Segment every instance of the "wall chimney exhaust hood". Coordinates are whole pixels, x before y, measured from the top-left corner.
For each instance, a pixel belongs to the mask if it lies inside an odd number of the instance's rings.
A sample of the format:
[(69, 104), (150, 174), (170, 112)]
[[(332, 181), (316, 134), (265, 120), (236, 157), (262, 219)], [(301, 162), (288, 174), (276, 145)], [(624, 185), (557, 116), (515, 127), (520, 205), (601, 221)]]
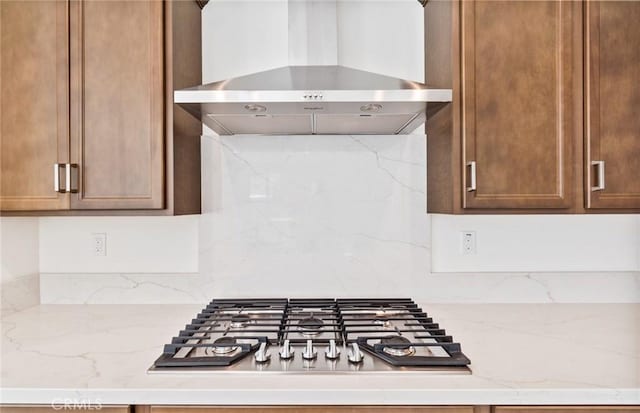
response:
[(428, 113), (433, 114), (452, 100), (452, 90), (431, 88), (424, 84), (395, 78), (340, 66), (289, 66), (181, 90), (174, 91), (174, 101), (220, 135), (250, 134), (269, 135), (295, 134), (299, 135), (322, 134), (409, 134), (425, 121)]

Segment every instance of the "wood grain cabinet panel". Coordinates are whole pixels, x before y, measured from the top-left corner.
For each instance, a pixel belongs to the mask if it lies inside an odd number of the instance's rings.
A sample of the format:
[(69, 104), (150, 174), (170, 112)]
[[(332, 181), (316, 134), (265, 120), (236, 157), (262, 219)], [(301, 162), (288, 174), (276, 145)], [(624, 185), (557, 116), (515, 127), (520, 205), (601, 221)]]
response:
[(52, 413), (69, 411), (86, 412), (118, 413), (131, 413), (132, 410), (130, 406), (123, 405), (119, 406), (112, 405), (106, 406), (99, 406), (100, 408), (96, 405), (92, 406), (92, 408), (82, 407), (81, 405), (75, 406), (71, 406), (67, 409), (62, 409), (64, 400), (59, 404), (55, 404), (56, 408), (51, 405), (0, 405), (0, 413)]
[(17, 210), (53, 210), (68, 209), (69, 197), (54, 190), (54, 164), (69, 162), (68, 83), (68, 2), (63, 0), (53, 1), (9, 1), (1, 0), (0, 8), (0, 209), (8, 211)]
[[(178, 215), (200, 213), (200, 145), (201, 123), (173, 103), (173, 90), (201, 84), (201, 11), (196, 1), (62, 0), (24, 1), (0, 0), (0, 104), (0, 185), (0, 211), (5, 215)], [(78, 165), (70, 169), (71, 192), (60, 193), (54, 190), (54, 167), (56, 163)], [(60, 186), (66, 190), (63, 176)]]
[(640, 1), (590, 1), (585, 3), (587, 27), (585, 40), (586, 60), (586, 114), (587, 118), (585, 167), (586, 175), (586, 185), (585, 189), (587, 208), (595, 209), (608, 208), (640, 208), (640, 117), (638, 113), (640, 106), (640, 89), (638, 72), (640, 65)]
[(580, 213), (585, 211), (583, 203), (584, 89), (584, 3), (579, 1), (517, 1), (483, 0), (467, 1), (454, 0), (447, 2), (428, 2), (425, 7), (425, 82), (436, 87), (453, 89), (452, 104), (427, 120), (427, 211), (433, 213), (478, 214)]
[(446, 407), (400, 406), (259, 406), (193, 407), (171, 407), (151, 406), (148, 411), (141, 411), (136, 407), (136, 413), (362, 413), (366, 412), (379, 413), (474, 413), (474, 407)]
[(512, 407), (506, 406), (497, 406), (492, 408), (493, 413), (638, 413), (640, 410), (640, 406), (516, 406)]
[(77, 209), (141, 209), (162, 208), (164, 204), (163, 180), (164, 138), (163, 118), (164, 114), (163, 75), (163, 3), (156, 1), (85, 1), (71, 0), (71, 157), (79, 163), (79, 190), (77, 196), (72, 198), (72, 208)]
[(574, 145), (577, 138), (574, 129), (574, 113), (580, 102), (575, 100), (574, 89), (582, 89), (580, 76), (574, 74), (582, 62), (574, 57), (575, 29), (581, 23), (581, 4), (572, 2), (546, 1), (463, 1), (461, 7), (462, 53), (462, 117), (463, 165), (468, 167), (463, 176), (464, 208), (570, 208), (573, 204), (574, 172)]

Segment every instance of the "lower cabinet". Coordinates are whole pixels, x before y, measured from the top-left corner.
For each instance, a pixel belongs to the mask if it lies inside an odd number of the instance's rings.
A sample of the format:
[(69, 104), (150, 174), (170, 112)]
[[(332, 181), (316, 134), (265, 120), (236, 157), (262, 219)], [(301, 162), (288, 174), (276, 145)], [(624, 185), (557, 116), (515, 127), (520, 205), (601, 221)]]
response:
[(151, 406), (147, 405), (127, 406), (113, 406), (65, 405), (63, 399), (58, 403), (52, 403), (52, 405), (0, 405), (0, 413), (53, 413), (67, 410), (82, 411), (89, 411), (98, 410), (102, 413), (242, 413), (246, 412), (255, 413), (358, 413), (362, 412), (389, 413), (397, 412), (402, 413), (640, 413), (640, 406), (365, 406), (225, 406)]
[(460, 407), (447, 407), (435, 406), (431, 407), (409, 406), (241, 406), (233, 407), (229, 406), (221, 407), (157, 407), (153, 406), (145, 410), (136, 408), (136, 413), (242, 413), (246, 412), (255, 413), (322, 413), (326, 412), (333, 413), (359, 413), (364, 412), (387, 413), (399, 412), (402, 413), (474, 413), (474, 410), (479, 413), (478, 408), (464, 406)]
[(121, 406), (105, 406), (97, 404), (93, 405), (80, 403), (73, 403), (69, 400), (61, 399), (59, 400), (53, 400), (51, 405), (0, 405), (0, 413), (51, 413), (69, 411), (99, 411), (102, 413), (132, 413), (132, 406), (123, 405)]
[(515, 406), (513, 407), (503, 406), (492, 407), (492, 413), (636, 413), (640, 411), (640, 406), (564, 406), (560, 407), (554, 406), (540, 406), (536, 407), (528, 406)]
[(322, 412), (337, 413), (357, 413), (364, 412), (387, 413), (397, 412), (402, 413), (636, 413), (640, 412), (640, 406), (555, 406), (516, 406), (512, 407), (506, 406), (230, 406), (218, 407), (196, 406), (192, 407), (176, 406), (136, 406), (134, 413), (242, 413), (246, 412), (257, 413), (318, 413)]

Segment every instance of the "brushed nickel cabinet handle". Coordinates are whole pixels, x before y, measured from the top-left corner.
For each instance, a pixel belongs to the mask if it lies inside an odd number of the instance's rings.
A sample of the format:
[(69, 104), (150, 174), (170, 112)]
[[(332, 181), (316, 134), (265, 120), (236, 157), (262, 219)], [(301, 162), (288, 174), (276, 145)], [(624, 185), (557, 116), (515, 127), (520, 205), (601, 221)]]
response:
[(65, 166), (65, 184), (66, 182), (65, 188), (67, 192), (74, 193), (78, 193), (78, 164), (66, 163)]
[(476, 161), (471, 161), (467, 163), (467, 165), (470, 169), (470, 185), (466, 188), (468, 193), (469, 192), (476, 191), (476, 183), (477, 185), (476, 178)]
[(603, 161), (592, 161), (591, 163), (592, 167), (595, 166), (597, 170), (597, 185), (593, 186), (592, 186), (591, 190), (594, 191), (600, 191), (605, 189), (605, 162)]
[(59, 165), (58, 163), (54, 163), (53, 167), (54, 169), (54, 190), (56, 193), (59, 192), (60, 189), (59, 184)]
[(67, 163), (65, 165), (65, 190), (69, 191), (71, 187), (71, 174), (70, 165), (71, 164)]
[[(77, 193), (78, 191), (78, 164), (64, 163), (54, 163), (54, 191), (58, 193), (68, 193), (66, 192)], [(60, 168), (64, 168), (64, 185), (65, 186), (61, 187), (60, 182), (61, 177), (60, 174)]]
[(61, 164), (55, 162), (53, 166), (54, 170), (54, 191), (57, 193), (63, 192), (65, 191), (61, 191), (60, 184), (60, 172), (59, 172)]

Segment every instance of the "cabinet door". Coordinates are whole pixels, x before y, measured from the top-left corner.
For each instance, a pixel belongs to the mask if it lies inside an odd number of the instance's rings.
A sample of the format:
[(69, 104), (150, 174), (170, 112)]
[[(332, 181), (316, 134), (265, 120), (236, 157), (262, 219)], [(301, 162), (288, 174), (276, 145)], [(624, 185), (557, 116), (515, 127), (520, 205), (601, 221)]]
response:
[(0, 413), (53, 413), (72, 410), (76, 412), (93, 412), (98, 411), (102, 413), (130, 413), (132, 409), (128, 406), (106, 406), (99, 403), (82, 403), (74, 404), (72, 400), (60, 398), (60, 400), (54, 399), (51, 405), (0, 405)]
[(498, 406), (494, 408), (494, 413), (636, 413), (640, 412), (640, 407), (636, 406), (529, 406)]
[(640, 1), (613, 1), (593, 2), (586, 2), (587, 21), (586, 40), (586, 74), (587, 78), (586, 113), (587, 118), (585, 170), (587, 185), (585, 189), (587, 208), (640, 208), (640, 117), (638, 113), (640, 106), (639, 70), (640, 64)]
[(136, 413), (363, 413), (367, 412), (374, 413), (474, 413), (474, 408), (466, 406), (451, 407), (449, 406), (433, 406), (429, 407), (415, 406), (240, 406), (226, 407), (178, 406), (174, 407), (164, 406), (141, 406), (142, 408), (136, 406)]
[(71, 32), (71, 160), (79, 164), (78, 193), (72, 200), (72, 209), (151, 209), (164, 207), (163, 15), (163, 1), (114, 1), (96, 0), (86, 1), (72, 0), (70, 14)]
[(574, 205), (574, 147), (581, 120), (580, 94), (582, 89), (581, 32), (582, 6), (580, 2), (560, 1), (479, 1), (462, 1), (462, 85), (463, 187), (464, 208), (568, 208)]
[(0, 209), (4, 211), (49, 210), (68, 209), (70, 196), (54, 191), (54, 164), (68, 162), (69, 148), (68, 107), (68, 3), (64, 1), (9, 1), (1, 0), (0, 6)]

